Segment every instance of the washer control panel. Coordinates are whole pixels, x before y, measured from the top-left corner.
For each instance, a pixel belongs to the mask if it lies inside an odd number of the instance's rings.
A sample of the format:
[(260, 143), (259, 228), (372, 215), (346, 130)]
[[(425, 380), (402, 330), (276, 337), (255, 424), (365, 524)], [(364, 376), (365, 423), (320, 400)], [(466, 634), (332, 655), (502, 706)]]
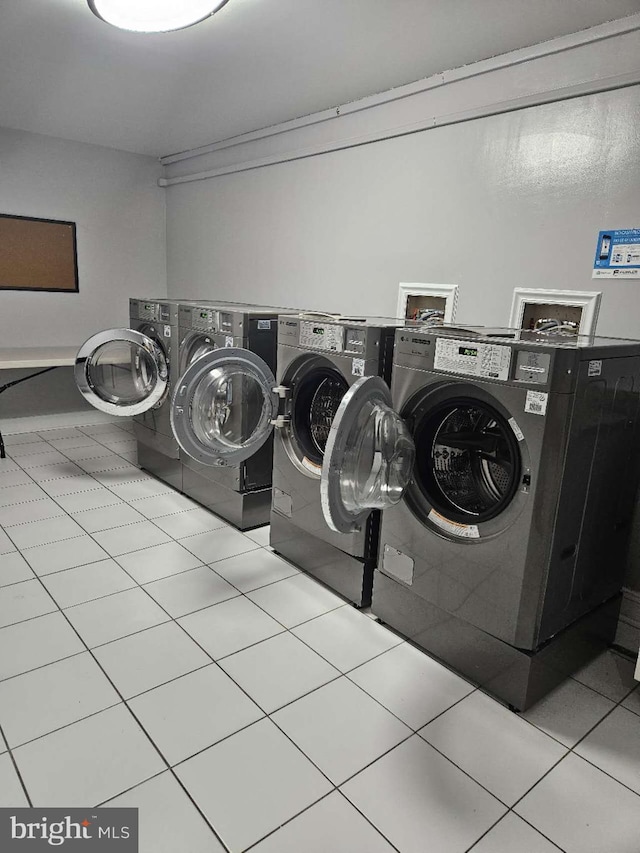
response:
[(442, 371), (489, 379), (507, 381), (510, 377), (511, 347), (502, 345), (439, 337), (436, 341), (434, 364), (434, 368)]
[[(194, 329), (213, 332), (218, 332), (218, 312), (214, 310), (201, 307), (195, 307), (189, 310), (191, 317), (190, 327)], [(181, 315), (181, 322), (184, 316)]]
[(300, 321), (299, 343), (302, 347), (332, 352), (342, 352), (344, 349), (344, 327), (336, 324), (325, 323), (310, 321)]
[(154, 321), (159, 320), (159, 309), (160, 307), (158, 303), (150, 302), (141, 302), (138, 303), (138, 315), (139, 319)]

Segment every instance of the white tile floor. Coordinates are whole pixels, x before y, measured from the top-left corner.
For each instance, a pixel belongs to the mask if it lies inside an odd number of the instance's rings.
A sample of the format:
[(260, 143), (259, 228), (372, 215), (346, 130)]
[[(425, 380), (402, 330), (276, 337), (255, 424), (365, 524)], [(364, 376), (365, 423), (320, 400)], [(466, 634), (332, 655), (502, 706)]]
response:
[(640, 694), (628, 659), (609, 651), (525, 714), (517, 716), (272, 553), (266, 528), (242, 534), (137, 468), (129, 424), (94, 424), (6, 436), (9, 458), (0, 462), (0, 806), (137, 806), (141, 813), (141, 853), (303, 853), (465, 853), (552, 853), (638, 853), (640, 833)]

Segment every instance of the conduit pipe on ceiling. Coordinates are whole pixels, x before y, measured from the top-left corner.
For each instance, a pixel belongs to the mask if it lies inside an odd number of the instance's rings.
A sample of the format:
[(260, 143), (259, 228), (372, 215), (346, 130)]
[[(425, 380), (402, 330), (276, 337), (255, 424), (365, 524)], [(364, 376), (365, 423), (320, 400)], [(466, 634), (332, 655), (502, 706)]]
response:
[[(166, 166), (182, 161), (322, 123), (412, 97), (428, 91), (594, 44), (640, 31), (640, 13), (583, 31), (446, 72), (376, 95), (288, 122), (245, 134), (198, 148), (161, 158), (161, 163)], [(158, 184), (164, 187), (218, 177), (361, 146), (421, 132), (428, 130), (559, 101), (636, 85), (640, 83), (640, 61), (637, 71), (592, 79), (553, 89), (547, 87), (524, 96), (491, 103), (457, 113), (430, 116), (411, 124), (387, 128), (360, 136), (343, 139), (195, 173), (159, 179)]]

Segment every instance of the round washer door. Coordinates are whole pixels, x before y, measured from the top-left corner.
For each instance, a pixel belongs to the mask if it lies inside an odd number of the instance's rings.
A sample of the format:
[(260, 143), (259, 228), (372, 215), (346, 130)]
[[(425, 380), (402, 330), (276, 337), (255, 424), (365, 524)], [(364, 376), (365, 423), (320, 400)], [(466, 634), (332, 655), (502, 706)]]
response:
[(253, 455), (266, 441), (273, 429), (272, 421), (277, 417), (279, 396), (274, 391), (275, 379), (268, 365), (256, 354), (242, 348), (223, 348), (203, 355), (190, 365), (179, 380), (171, 403), (171, 423), (174, 434), (181, 448), (195, 460), (210, 466), (236, 465)]
[(160, 345), (142, 332), (129, 329), (114, 329), (101, 332), (91, 337), (82, 345), (77, 355), (74, 369), (76, 384), (87, 401), (98, 410), (114, 415), (123, 416), (137, 415), (163, 403), (168, 391), (169, 379), (169, 367), (165, 353)]
[(321, 498), (323, 513), (328, 526), (336, 532), (351, 533), (358, 529), (372, 509), (384, 509), (399, 503), (411, 479), (415, 456), (414, 442), (403, 420), (393, 409), (390, 389), (380, 377), (362, 377), (349, 389), (342, 399), (331, 426), (324, 456), (321, 479)]

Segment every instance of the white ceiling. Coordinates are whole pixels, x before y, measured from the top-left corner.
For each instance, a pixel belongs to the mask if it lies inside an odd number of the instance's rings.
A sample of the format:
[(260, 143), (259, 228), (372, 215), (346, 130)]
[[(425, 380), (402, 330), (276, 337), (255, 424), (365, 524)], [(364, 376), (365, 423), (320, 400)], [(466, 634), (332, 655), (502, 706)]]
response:
[(194, 27), (174, 33), (147, 35), (118, 31), (93, 16), (84, 0), (0, 0), (0, 125), (158, 156), (188, 149), (357, 99), (449, 69), (640, 11), (640, 0), (231, 0), (214, 17)]

